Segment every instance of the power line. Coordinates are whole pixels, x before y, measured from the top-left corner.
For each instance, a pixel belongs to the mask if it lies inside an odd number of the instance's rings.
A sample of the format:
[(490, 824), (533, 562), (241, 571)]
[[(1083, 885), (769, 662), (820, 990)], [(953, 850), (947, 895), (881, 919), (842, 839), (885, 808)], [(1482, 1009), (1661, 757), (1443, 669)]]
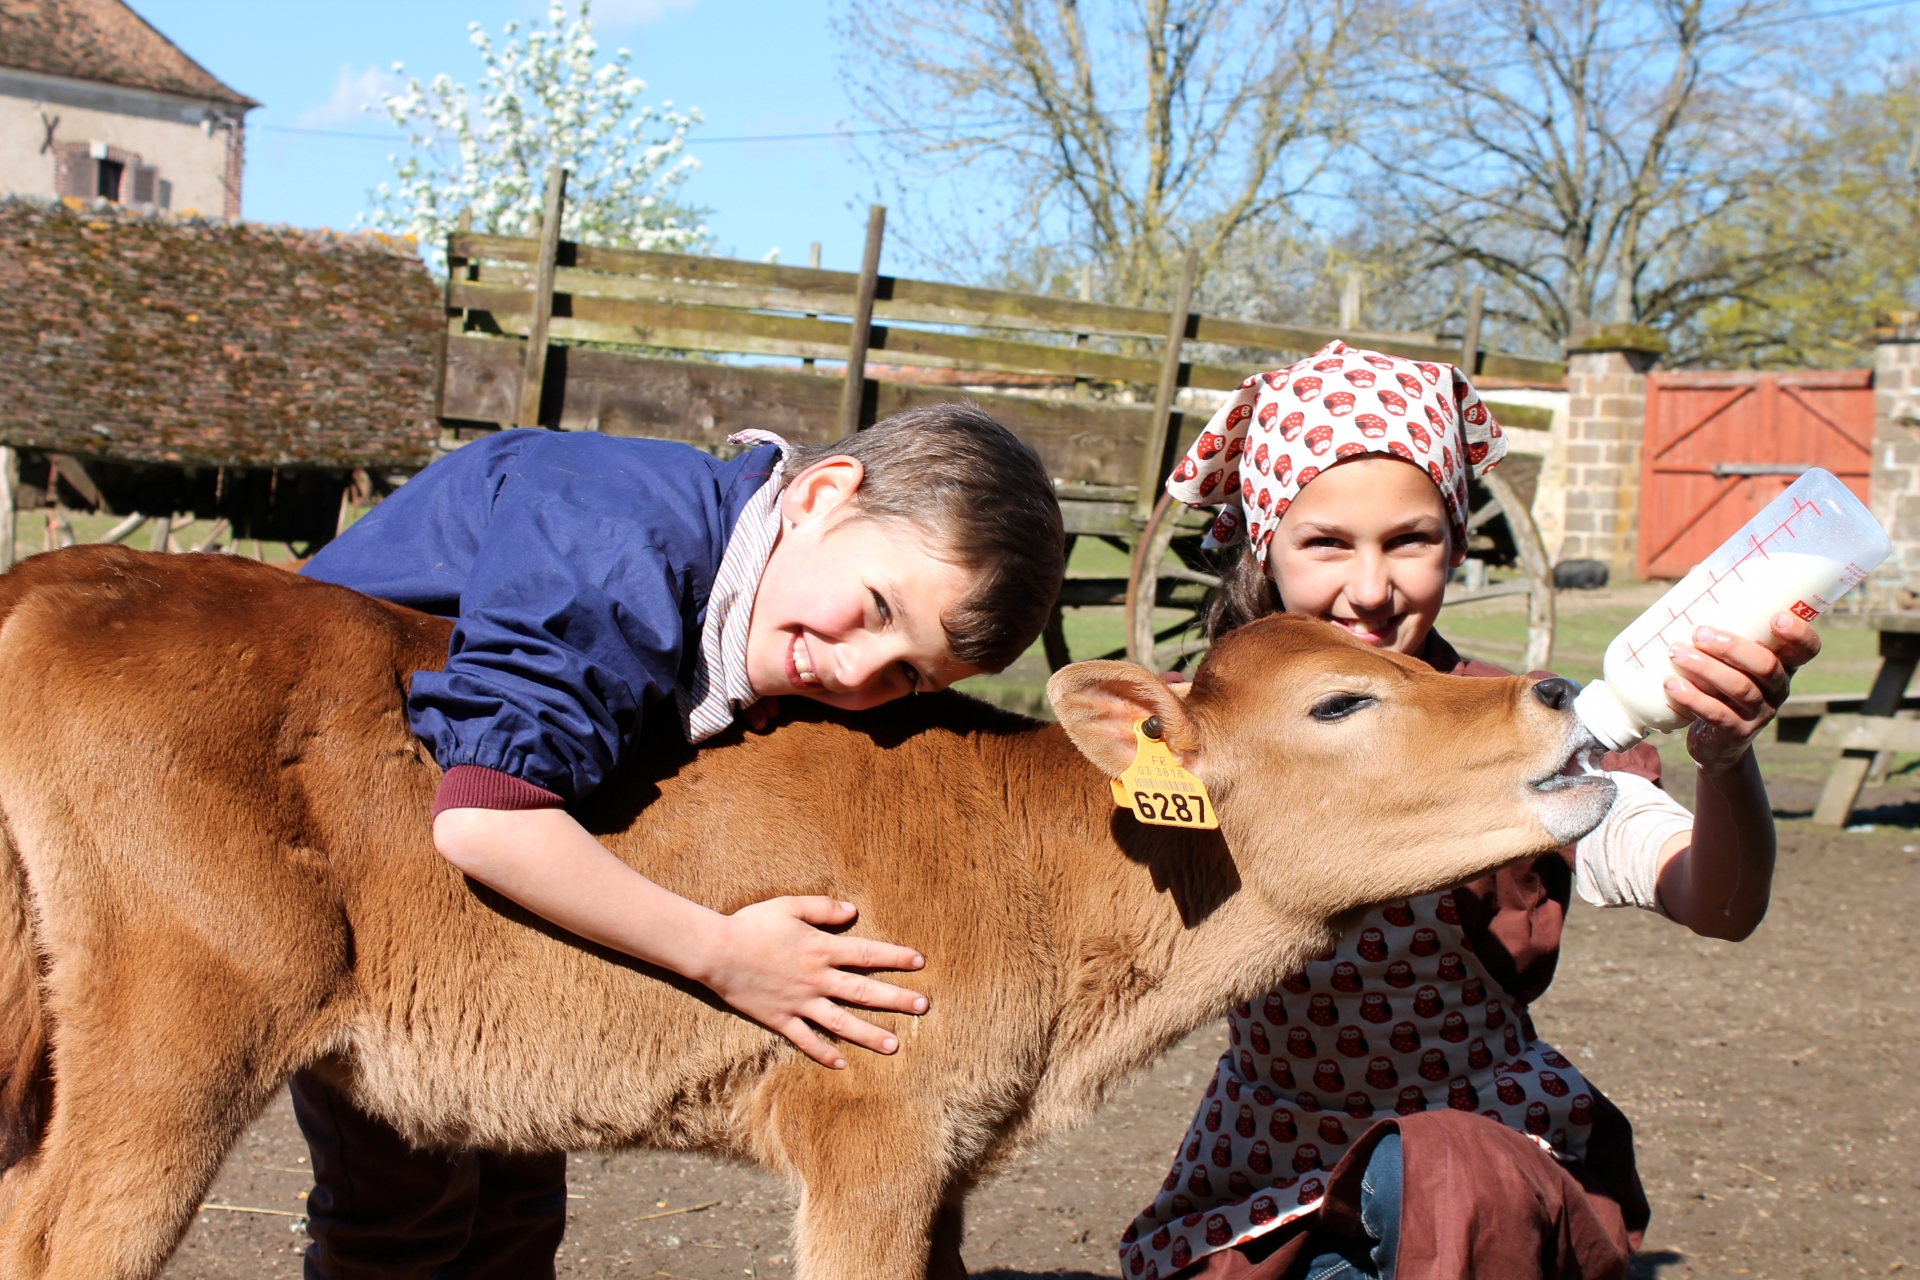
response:
[[(959, 132), (1019, 124), (1018, 120), (1004, 118), (917, 126), (881, 127), (781, 134), (717, 136), (690, 135), (687, 142), (699, 146), (779, 142), (828, 141), (912, 133)], [(1814, 22), (1915, 5), (1919, 0), (1870, 0), (1866, 3), (1801, 15), (1784, 15), (1747, 24), (1748, 30), (1806, 21)], [(262, 124), (251, 126), (254, 130), (295, 135), (385, 142), (390, 144), (410, 141), (406, 135), (367, 133)], [(1616, 53), (1663, 44), (1667, 37), (1651, 37), (1618, 45), (1597, 47), (1592, 53)], [(1509, 65), (1505, 61), (1450, 67), (1454, 71), (1495, 70)], [(1114, 108), (1108, 115), (1143, 114), (1145, 107)]]

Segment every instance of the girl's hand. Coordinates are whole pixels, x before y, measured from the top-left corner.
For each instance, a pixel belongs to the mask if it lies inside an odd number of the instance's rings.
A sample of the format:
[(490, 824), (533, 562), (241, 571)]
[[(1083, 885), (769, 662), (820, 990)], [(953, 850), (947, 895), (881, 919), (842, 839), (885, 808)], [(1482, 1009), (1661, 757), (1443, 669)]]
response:
[(846, 1066), (844, 1055), (815, 1031), (812, 1023), (845, 1040), (885, 1055), (899, 1049), (896, 1036), (853, 1015), (836, 1001), (903, 1013), (922, 1014), (929, 1004), (923, 995), (847, 969), (916, 970), (924, 965), (923, 957), (910, 949), (869, 939), (826, 933), (813, 926), (850, 924), (857, 916), (855, 905), (825, 897), (781, 897), (748, 906), (725, 917), (718, 947), (705, 972), (692, 974), (737, 1010), (782, 1035), (815, 1061), (837, 1070)]
[(761, 698), (745, 708), (743, 713), (746, 719), (749, 730), (756, 733), (766, 733), (776, 726), (781, 714), (781, 706), (779, 697), (770, 696)]
[(1772, 618), (1772, 637), (1764, 645), (1706, 627), (1696, 628), (1691, 645), (1674, 645), (1670, 657), (1685, 679), (1669, 678), (1664, 687), (1670, 703), (1694, 718), (1688, 737), (1689, 752), (1706, 773), (1720, 776), (1738, 767), (1760, 732), (1773, 718), (1789, 692), (1792, 673), (1819, 653), (1821, 638), (1807, 622), (1788, 612)]

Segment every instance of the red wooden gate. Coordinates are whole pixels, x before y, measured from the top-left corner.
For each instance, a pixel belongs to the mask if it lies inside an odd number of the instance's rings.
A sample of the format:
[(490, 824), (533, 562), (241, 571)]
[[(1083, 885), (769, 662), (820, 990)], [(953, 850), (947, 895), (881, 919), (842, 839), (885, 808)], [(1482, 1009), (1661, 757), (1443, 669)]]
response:
[(1837, 475), (1863, 502), (1867, 501), (1873, 426), (1872, 370), (1781, 372), (1668, 372), (1648, 376), (1637, 569), (1643, 578), (1680, 578), (1811, 465), (1821, 467)]

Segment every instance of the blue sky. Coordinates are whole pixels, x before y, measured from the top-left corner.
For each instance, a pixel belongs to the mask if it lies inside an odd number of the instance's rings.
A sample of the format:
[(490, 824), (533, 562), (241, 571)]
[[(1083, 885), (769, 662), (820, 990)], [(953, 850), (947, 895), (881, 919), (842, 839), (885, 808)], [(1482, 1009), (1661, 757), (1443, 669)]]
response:
[[(592, 9), (602, 46), (631, 48), (634, 72), (648, 83), (647, 100), (701, 108), (707, 122), (690, 134), (689, 149), (703, 167), (682, 190), (687, 201), (711, 208), (716, 251), (756, 258), (778, 246), (784, 262), (805, 264), (809, 241), (821, 241), (824, 266), (857, 270), (872, 183), (841, 141), (720, 142), (713, 139), (831, 131), (853, 120), (836, 78), (837, 52), (826, 0), (598, 0)], [(423, 81), (442, 71), (472, 87), (480, 65), (466, 34), (471, 20), (497, 34), (504, 21), (543, 14), (539, 0), (363, 0), (262, 4), (257, 0), (132, 0), (140, 14), (228, 85), (266, 104), (250, 115), (243, 213), (248, 220), (346, 228), (367, 205), (367, 191), (389, 174), (393, 143), (278, 130), (295, 129), (395, 136), (383, 116), (359, 110), (397, 82), (388, 69), (398, 60)]]

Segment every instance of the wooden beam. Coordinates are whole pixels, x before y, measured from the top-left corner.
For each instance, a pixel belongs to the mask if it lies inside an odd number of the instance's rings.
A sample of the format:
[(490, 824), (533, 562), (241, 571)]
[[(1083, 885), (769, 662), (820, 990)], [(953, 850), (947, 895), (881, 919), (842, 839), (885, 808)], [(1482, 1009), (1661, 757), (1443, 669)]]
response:
[(877, 290), (886, 211), (884, 206), (870, 205), (861, 272), (858, 280), (847, 351), (847, 360), (839, 422), (842, 439), (853, 434), (861, 428), (860, 415), (874, 304)]
[(163, 515), (156, 518), (149, 546), (150, 552), (168, 552), (170, 544), (173, 518)]
[(47, 455), (54, 469), (91, 506), (108, 514), (114, 514), (110, 506), (106, 504), (104, 496), (80, 460), (72, 454), (54, 452)]
[[(660, 304), (577, 297), (572, 298), (571, 315), (550, 320), (551, 335), (583, 341), (685, 350), (834, 359), (848, 352), (852, 326), (846, 322), (779, 315), (718, 307)], [(1161, 362), (1074, 347), (874, 324), (869, 328), (868, 356), (884, 353), (891, 364), (1044, 374), (1148, 385), (1157, 382)], [(475, 311), (487, 311), (503, 333), (526, 334), (528, 293), (491, 286), (463, 285), (455, 289), (456, 298)], [(1232, 391), (1248, 376), (1245, 368), (1189, 363), (1186, 386)]]
[(1197, 250), (1188, 249), (1168, 317), (1167, 335), (1151, 424), (1141, 458), (1134, 517), (1142, 523), (1151, 518), (1164, 478), (1164, 455), (1168, 438), (1173, 401), (1180, 381), (1181, 353), (1190, 319), (1190, 302), (1198, 264)]
[(464, 208), (458, 216), (455, 231), (448, 234), (446, 247), (447, 261), (447, 277), (443, 291), (443, 323), (435, 344), (433, 378), (435, 403), (434, 412), (436, 418), (444, 416), (441, 400), (445, 379), (447, 338), (461, 333), (465, 326), (465, 310), (455, 305), (453, 291), (454, 280), (473, 278), (467, 260), (456, 251), (457, 240), (469, 231), (471, 223), (471, 208)]
[(121, 543), (135, 532), (149, 518), (142, 513), (136, 511), (130, 514), (114, 526), (97, 540), (97, 544), (104, 545)]
[[(583, 430), (591, 424), (606, 434), (680, 440), (710, 449), (723, 445), (728, 435), (750, 427), (772, 430), (795, 442), (824, 445), (837, 439), (842, 382), (836, 377), (765, 365), (749, 366), (575, 347), (556, 348), (552, 373), (563, 430)], [(1109, 487), (1127, 498), (1107, 503), (1117, 523), (1097, 531), (1127, 534), (1131, 494), (1119, 488), (1134, 483), (1149, 419), (1148, 407), (1069, 397), (1056, 399), (977, 392), (970, 398), (1035, 449), (1051, 475), (1074, 485)], [(450, 341), (446, 400), (449, 420), (497, 422), (518, 399), (521, 372), (518, 343), (468, 334)], [(953, 389), (870, 379), (881, 417), (918, 405), (954, 400)]]
[(1485, 289), (1481, 286), (1475, 286), (1470, 294), (1464, 321), (1461, 348), (1455, 362), (1470, 378), (1478, 374), (1479, 366), (1480, 335), (1484, 311)]
[(557, 165), (549, 169), (531, 300), (532, 310), (525, 356), (525, 373), (516, 421), (521, 426), (534, 427), (539, 425), (539, 416), (548, 351), (549, 331), (567, 172), (563, 167)]
[(19, 479), (18, 454), (12, 447), (0, 446), (0, 573), (10, 568), (16, 559), (17, 494)]
[[(727, 259), (582, 245), (574, 247), (575, 270), (563, 290), (580, 297), (593, 295), (702, 302), (819, 314), (850, 314), (860, 281), (856, 274)], [(1120, 336), (1157, 337), (1164, 333), (1165, 312), (1067, 298), (881, 276), (873, 314), (876, 319)], [(1203, 316), (1195, 319), (1191, 340), (1274, 353), (1308, 353), (1335, 339), (1411, 359), (1444, 362), (1457, 360), (1458, 349), (1440, 343), (1432, 333), (1401, 333), (1273, 324)], [(1563, 382), (1566, 363), (1488, 352), (1481, 357), (1480, 374), (1547, 383)], [(531, 265), (538, 254), (536, 241), (469, 234), (452, 242), (468, 258)], [(637, 286), (635, 278), (656, 282)]]
[(1878, 752), (1883, 751), (1920, 752), (1920, 720), (1872, 717), (1856, 714), (1831, 714), (1822, 718), (1810, 739), (1815, 745), (1853, 750)]

